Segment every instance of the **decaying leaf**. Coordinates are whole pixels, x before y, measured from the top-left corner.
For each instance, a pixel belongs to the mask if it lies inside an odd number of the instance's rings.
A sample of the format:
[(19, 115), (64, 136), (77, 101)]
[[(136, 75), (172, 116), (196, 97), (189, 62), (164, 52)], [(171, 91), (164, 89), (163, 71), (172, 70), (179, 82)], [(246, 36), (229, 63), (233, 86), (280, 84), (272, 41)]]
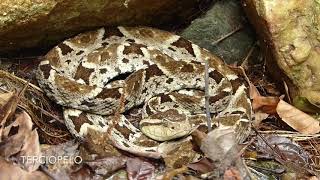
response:
[(197, 129), (196, 130), (192, 132), (191, 137), (192, 135), (192, 140), (194, 141), (197, 146), (201, 147), (201, 145), (202, 141), (206, 138), (207, 134)]
[(225, 160), (225, 157), (228, 156), (227, 160), (228, 159), (232, 161), (232, 157), (235, 158), (236, 154), (233, 153), (237, 152), (238, 151), (234, 151), (237, 147), (237, 143), (235, 137), (235, 133), (233, 128), (217, 128), (208, 133), (208, 134), (207, 138), (203, 140), (201, 147), (202, 152), (209, 158), (214, 161), (221, 161)]
[(18, 101), (18, 97), (16, 93), (10, 92), (6, 93), (4, 93), (0, 95), (0, 125), (2, 125), (2, 126), (6, 123), (7, 119), (13, 115), (17, 106)]
[(218, 168), (214, 170), (219, 172), (221, 172), (217, 174), (223, 173), (232, 167), (235, 167), (239, 171), (242, 178), (245, 178), (247, 175), (246, 169), (244, 168), (244, 164), (241, 160), (239, 154), (240, 148), (236, 140), (235, 132), (233, 128), (229, 127), (219, 127), (208, 133), (207, 138), (203, 140), (201, 147), (202, 152), (209, 158), (214, 161), (214, 165)]
[(30, 172), (24, 170), (20, 168), (20, 166), (11, 162), (6, 161), (6, 160), (1, 157), (0, 158), (0, 179), (3, 180), (35, 180), (33, 179), (40, 180), (48, 180), (52, 179), (47, 176), (47, 175), (40, 171), (36, 171)]
[[(61, 170), (64, 169), (67, 173), (71, 168), (71, 166), (76, 162), (81, 160), (75, 158), (77, 158), (79, 154), (78, 148), (79, 144), (77, 142), (73, 141), (67, 141), (69, 142), (62, 143), (58, 145), (42, 145), (41, 147), (42, 155), (47, 158), (46, 159), (47, 161), (45, 162), (48, 168), (48, 171), (54, 175), (60, 172), (57, 172)], [(54, 163), (50, 163), (49, 158), (56, 159)], [(65, 157), (65, 159), (57, 160), (60, 157)]]
[(115, 156), (113, 157), (107, 157), (102, 159), (98, 159), (93, 161), (87, 161), (84, 163), (90, 166), (93, 171), (94, 169), (95, 174), (103, 176), (109, 175), (117, 170), (121, 169), (121, 168), (125, 167), (126, 163), (126, 161), (129, 159), (123, 156), (119, 157)]
[(128, 175), (128, 179), (131, 180), (137, 180), (148, 179), (152, 179), (154, 176), (155, 167), (150, 163), (146, 161), (144, 161), (138, 158), (132, 158), (128, 159), (126, 164), (126, 168)]
[(252, 123), (253, 125), (253, 127), (258, 128), (261, 122), (270, 116), (269, 115), (269, 114), (262, 112), (255, 112), (254, 115), (254, 119)]
[(10, 98), (14, 95), (14, 92), (9, 92), (5, 93), (0, 93), (0, 106), (2, 106), (8, 102)]
[(318, 121), (311, 116), (303, 112), (291, 105), (282, 100), (281, 99), (277, 106), (276, 110), (281, 119), (285, 122), (291, 127), (301, 133), (308, 134), (314, 134), (320, 132), (320, 128), (319, 121)]
[(127, 178), (128, 176), (126, 171), (122, 169), (120, 170), (119, 170), (113, 174), (109, 177), (108, 176), (108, 180), (125, 180), (129, 179)]
[(319, 178), (315, 176), (312, 176), (307, 179), (309, 180), (319, 180)]
[(40, 164), (40, 161), (27, 161), (26, 158), (28, 157), (39, 158), (41, 156), (39, 140), (38, 135), (36, 129), (32, 129), (33, 124), (31, 118), (27, 113), (23, 111), (22, 113), (18, 114), (15, 120), (9, 125), (3, 129), (2, 134), (2, 142), (0, 146), (0, 155), (6, 159), (12, 158), (14, 156), (21, 164), (26, 170), (31, 171), (37, 170)]
[(261, 96), (259, 92), (256, 87), (252, 84), (250, 82), (249, 87), (250, 85), (249, 93), (250, 91), (250, 97), (252, 100), (252, 104), (253, 110), (257, 111), (259, 110), (266, 113), (271, 114), (275, 114), (276, 112), (276, 108), (279, 101), (279, 98), (277, 97), (272, 97), (274, 96), (267, 97)]
[(167, 172), (164, 174), (162, 179), (165, 180), (171, 180), (175, 177), (173, 176), (176, 176), (180, 174), (184, 173), (188, 171), (188, 168), (185, 166), (182, 167), (177, 169), (174, 169)]
[(27, 135), (24, 142), (24, 143), (18, 155), (18, 157), (20, 160), (24, 165), (25, 169), (29, 171), (33, 171), (37, 170), (40, 164), (40, 161), (31, 162), (20, 159), (20, 157), (24, 157), (22, 158), (29, 157), (40, 157), (41, 155), (40, 147), (39, 138), (38, 134), (36, 130), (33, 130), (28, 137)]
[(300, 166), (306, 166), (310, 160), (308, 153), (299, 145), (296, 143), (285, 137), (270, 135), (266, 135), (264, 136), (260, 136), (257, 138), (257, 142), (253, 143), (255, 144), (255, 148), (259, 153), (265, 157), (271, 158), (272, 157), (276, 159), (277, 161), (282, 162), (291, 162), (297, 164), (298, 168)]
[(214, 166), (212, 162), (208, 159), (207, 158), (203, 158), (199, 161), (194, 163), (188, 164), (188, 168), (192, 169), (201, 173), (201, 174), (210, 172), (214, 170)]
[(223, 179), (226, 180), (241, 180), (242, 178), (240, 175), (240, 173), (237, 169), (233, 168), (231, 168), (225, 171)]
[[(83, 180), (90, 180), (94, 179), (97, 180), (102, 179), (102, 177), (98, 175), (94, 176), (94, 174), (93, 176), (90, 168), (86, 166), (82, 166), (81, 168), (66, 175), (67, 178), (72, 180), (76, 180), (80, 179)], [(58, 178), (55, 178), (60, 180), (61, 176), (58, 176)]]

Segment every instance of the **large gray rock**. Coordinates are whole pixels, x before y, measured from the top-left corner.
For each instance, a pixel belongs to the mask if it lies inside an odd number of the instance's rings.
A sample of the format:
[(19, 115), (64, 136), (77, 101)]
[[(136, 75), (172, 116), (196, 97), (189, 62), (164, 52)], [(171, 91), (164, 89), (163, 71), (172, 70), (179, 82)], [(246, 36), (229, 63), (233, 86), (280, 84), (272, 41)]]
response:
[[(255, 41), (255, 36), (250, 26), (246, 20), (244, 12), (242, 10), (241, 3), (237, 0), (225, 0), (221, 1), (218, 1), (207, 11), (205, 15), (199, 18), (195, 19), (189, 27), (183, 30), (183, 31), (180, 35), (209, 50), (219, 56), (223, 59), (228, 63), (235, 63), (240, 61), (244, 59), (247, 55), (249, 50), (253, 45)], [(219, 39), (231, 33), (231, 35), (226, 38), (220, 42), (216, 43)], [(237, 31), (232, 34), (235, 30), (239, 30)]]
[(65, 38), (90, 29), (93, 29), (99, 26), (132, 25), (146, 25), (157, 26), (166, 24), (183, 22), (198, 10), (199, 4), (207, 0), (89, 0), (1, 0), (0, 7), (0, 54), (2, 54), (27, 48), (33, 48), (37, 47), (46, 48), (60, 41)]

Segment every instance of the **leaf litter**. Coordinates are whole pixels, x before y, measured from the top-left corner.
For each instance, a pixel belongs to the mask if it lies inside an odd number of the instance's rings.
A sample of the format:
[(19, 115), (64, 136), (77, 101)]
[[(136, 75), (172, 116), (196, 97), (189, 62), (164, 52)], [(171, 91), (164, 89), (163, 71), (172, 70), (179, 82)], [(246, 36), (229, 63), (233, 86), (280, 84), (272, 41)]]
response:
[[(248, 80), (255, 119), (253, 123), (253, 132), (245, 145), (237, 145), (232, 130), (219, 127), (210, 132), (195, 131), (189, 141), (181, 144), (177, 143), (176, 149), (171, 149), (171, 154), (161, 160), (152, 160), (134, 156), (114, 148), (108, 140), (108, 136), (91, 130), (85, 140), (80, 142), (73, 140), (63, 124), (61, 109), (47, 100), (38, 87), (24, 80), (4, 71), (0, 71), (2, 87), (6, 87), (0, 89), (0, 120), (1, 124), (0, 133), (0, 180), (11, 176), (15, 179), (97, 179), (203, 179), (219, 178), (224, 179), (242, 179), (246, 177), (272, 177), (286, 176), (291, 177), (309, 177), (309, 179), (315, 179), (319, 172), (315, 167), (320, 164), (319, 141), (317, 141), (319, 130), (319, 122), (315, 117), (307, 114), (286, 103), (274, 84), (267, 78), (264, 65), (251, 64), (251, 57), (256, 47), (256, 43), (248, 54), (240, 72), (247, 71), (248, 77), (244, 72), (244, 78)], [(51, 157), (66, 156), (70, 159), (53, 163), (47, 161), (27, 163), (22, 160), (21, 156), (44, 157)], [(83, 160), (79, 164), (70, 160), (79, 157)], [(278, 127), (279, 122), (285, 122), (287, 126)], [(42, 97), (37, 100), (33, 97)], [(268, 167), (271, 161), (273, 165)], [(20, 74), (31, 74), (20, 72)]]

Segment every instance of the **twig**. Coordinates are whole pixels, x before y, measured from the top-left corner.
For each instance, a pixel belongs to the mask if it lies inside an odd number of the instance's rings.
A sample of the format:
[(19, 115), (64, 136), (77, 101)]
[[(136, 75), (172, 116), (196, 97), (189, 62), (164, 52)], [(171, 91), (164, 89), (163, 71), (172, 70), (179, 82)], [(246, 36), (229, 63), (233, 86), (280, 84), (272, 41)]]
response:
[(212, 130), (211, 119), (210, 111), (209, 106), (209, 81), (208, 64), (208, 58), (206, 58), (205, 61), (205, 102), (206, 116), (207, 120), (208, 132), (210, 132)]
[(252, 54), (257, 44), (257, 42), (258, 41), (254, 42), (252, 46), (251, 45), (250, 49), (247, 54), (240, 66), (242, 67), (247, 66), (249, 57), (251, 57)]
[(320, 134), (309, 135), (307, 134), (303, 134), (296, 132), (291, 131), (277, 130), (273, 130), (269, 131), (258, 131), (259, 133), (264, 134), (277, 134), (277, 136), (285, 137), (290, 138), (294, 141), (303, 141), (311, 139), (319, 138), (320, 136)]
[(43, 93), (43, 90), (41, 89), (37, 86), (31, 83), (30, 82), (23, 79), (12, 74), (5, 71), (0, 70), (0, 75), (3, 74), (6, 76), (9, 76), (7, 77), (15, 79), (17, 80), (24, 84), (28, 83), (28, 86), (30, 86), (39, 91)]
[[(32, 103), (29, 104), (31, 105), (35, 108), (41, 111), (41, 113), (42, 113), (47, 116), (51, 117), (55, 120), (63, 124), (65, 124), (63, 120), (59, 119), (58, 117), (54, 115), (42, 108)], [(26, 108), (21, 105), (18, 105), (20, 108), (24, 109)]]
[(283, 79), (283, 84), (285, 89), (285, 93), (287, 97), (289, 103), (292, 104), (291, 97), (290, 99), (289, 89), (287, 84)]
[(259, 133), (257, 129), (253, 127), (254, 128), (252, 128), (255, 132), (262, 140), (263, 142), (264, 140), (264, 144), (265, 142), (267, 146), (273, 151), (274, 155), (279, 157), (280, 159), (278, 160), (284, 161), (279, 163), (284, 163), (287, 159), (276, 145), (274, 148), (271, 144), (270, 146), (270, 144), (265, 138), (262, 134)]
[(213, 45), (215, 45), (226, 39), (231, 36), (243, 28), (242, 27), (241, 25), (237, 27), (237, 28), (230, 32), (224, 35), (220, 38), (216, 40), (211, 43)]

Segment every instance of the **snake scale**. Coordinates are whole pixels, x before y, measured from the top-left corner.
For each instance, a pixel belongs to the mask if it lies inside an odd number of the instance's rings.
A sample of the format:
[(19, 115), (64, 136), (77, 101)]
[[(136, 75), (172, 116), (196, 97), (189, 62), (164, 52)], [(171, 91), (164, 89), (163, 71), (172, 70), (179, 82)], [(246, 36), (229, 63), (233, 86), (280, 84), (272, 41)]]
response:
[[(159, 147), (162, 143), (148, 143), (150, 138), (158, 141), (168, 141), (187, 136), (194, 130), (205, 123), (205, 61), (208, 61), (209, 101), (209, 107), (213, 123), (219, 122), (219, 127), (233, 127), (236, 133), (238, 141), (243, 141), (250, 133), (251, 107), (250, 100), (247, 95), (247, 89), (243, 80), (217, 57), (208, 51), (177, 35), (164, 31), (147, 27), (119, 27), (115, 28), (104, 28), (80, 34), (64, 41), (48, 52), (38, 66), (37, 77), (40, 86), (50, 98), (64, 107), (64, 114), (65, 122), (69, 130), (75, 137), (83, 138), (86, 134), (89, 127), (101, 132), (108, 132), (113, 143), (116, 147), (129, 152), (147, 157), (160, 158), (162, 153)], [(127, 119), (124, 113), (135, 107), (142, 107), (142, 119), (138, 128), (134, 127)], [(115, 116), (115, 112), (119, 112), (120, 116)], [(113, 120), (117, 117), (117, 121)]]

